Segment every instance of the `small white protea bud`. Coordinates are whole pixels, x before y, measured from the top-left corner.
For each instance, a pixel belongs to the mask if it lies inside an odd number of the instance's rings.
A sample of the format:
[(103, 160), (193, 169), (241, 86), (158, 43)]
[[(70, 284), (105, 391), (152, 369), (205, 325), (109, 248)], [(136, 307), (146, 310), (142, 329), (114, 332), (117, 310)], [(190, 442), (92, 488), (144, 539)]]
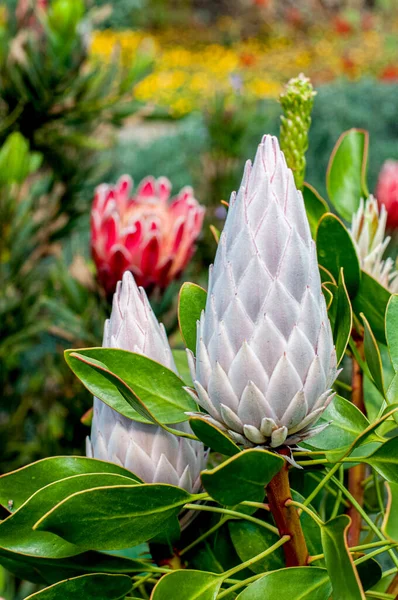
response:
[(336, 356), (325, 300), (322, 292), (315, 245), (311, 236), (301, 193), (296, 189), (292, 172), (288, 167), (275, 137), (265, 136), (260, 144), (253, 166), (248, 161), (238, 195), (232, 194), (227, 219), (219, 244), (214, 265), (210, 270), (209, 287), (206, 309), (198, 323), (196, 358), (189, 357), (199, 405), (207, 411), (209, 419), (214, 421), (237, 442), (247, 446), (264, 445), (274, 448), (284, 445), (293, 445), (321, 429), (310, 429), (333, 397), (331, 387), (336, 377)]
[[(205, 466), (207, 456), (202, 443), (176, 436), (155, 425), (139, 423), (123, 416), (95, 397), (91, 436), (87, 441), (86, 452), (88, 456), (118, 464), (135, 473), (146, 483), (165, 483), (181, 487), (194, 494), (200, 487), (200, 473)], [(118, 283), (114, 297), (111, 318), (105, 322), (103, 347), (119, 348), (142, 354), (161, 363), (173, 371), (177, 371), (163, 325), (159, 324), (151, 308), (145, 292), (142, 288), (138, 288), (131, 273), (127, 271), (123, 277), (123, 281)], [(172, 427), (186, 432), (191, 431), (186, 422)]]
[(387, 216), (387, 211), (383, 203), (380, 208), (375, 198), (371, 195), (365, 202), (361, 198), (359, 208), (352, 218), (351, 235), (355, 243), (358, 255), (362, 269), (377, 280), (382, 285), (394, 293), (398, 292), (398, 272), (394, 261), (389, 257), (383, 260), (383, 256), (389, 243), (391, 238), (385, 235)]

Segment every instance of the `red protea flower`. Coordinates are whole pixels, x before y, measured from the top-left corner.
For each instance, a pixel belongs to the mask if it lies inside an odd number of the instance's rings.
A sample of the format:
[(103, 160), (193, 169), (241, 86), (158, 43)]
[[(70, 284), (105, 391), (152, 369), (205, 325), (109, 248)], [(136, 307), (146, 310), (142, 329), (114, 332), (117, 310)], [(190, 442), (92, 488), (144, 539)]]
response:
[(96, 189), (91, 216), (91, 238), (92, 254), (97, 268), (98, 278), (107, 295), (111, 295), (115, 290), (116, 284), (127, 270), (132, 272), (138, 285), (149, 291), (156, 287), (165, 288), (182, 273), (194, 251), (194, 243), (202, 228), (204, 209), (196, 200), (191, 187), (185, 187), (169, 202), (171, 187), (170, 181), (164, 177), (157, 178), (147, 177), (138, 186), (135, 195), (131, 196), (133, 183), (130, 177), (126, 175), (120, 178), (115, 186), (103, 184)]
[(387, 226), (392, 229), (398, 228), (398, 161), (392, 160), (387, 160), (382, 167), (378, 179), (376, 191), (376, 196), (380, 204), (385, 205), (387, 212)]

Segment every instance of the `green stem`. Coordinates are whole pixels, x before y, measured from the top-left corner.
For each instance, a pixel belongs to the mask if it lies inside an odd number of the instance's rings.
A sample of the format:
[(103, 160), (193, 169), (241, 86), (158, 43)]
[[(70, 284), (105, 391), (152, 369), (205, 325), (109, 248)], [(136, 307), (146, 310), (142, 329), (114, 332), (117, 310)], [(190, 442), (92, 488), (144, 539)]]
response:
[[(339, 513), (340, 505), (342, 502), (342, 491), (339, 489), (337, 493), (336, 499), (331, 515), (331, 519), (335, 518), (338, 514)], [(344, 481), (344, 469), (342, 465), (339, 470), (339, 480), (342, 484)]]
[(189, 503), (184, 505), (184, 509), (194, 510), (217, 513), (227, 515), (234, 518), (247, 520), (269, 530), (270, 531), (278, 535), (279, 533), (277, 528), (261, 520), (246, 514), (233, 510), (210, 506), (204, 505), (198, 505)]
[[(261, 553), (254, 557), (240, 564), (225, 572), (222, 576), (224, 580), (232, 576), (242, 570), (253, 565), (255, 563), (269, 555), (290, 540), (290, 535), (286, 535), (281, 537), (277, 542)], [(218, 597), (221, 598), (229, 594), (234, 588), (227, 588), (229, 589), (223, 591)], [(245, 582), (240, 582), (234, 586), (236, 589), (236, 586), (241, 587), (240, 584), (245, 585)]]
[[(389, 543), (389, 541), (378, 528), (359, 504), (356, 500), (344, 486), (337, 479), (333, 477), (333, 482), (342, 492), (356, 509), (360, 514), (369, 527), (376, 535), (379, 539)], [(396, 567), (398, 567), (398, 559), (396, 555), (393, 550), (388, 550), (389, 554)]]
[(367, 591), (364, 595), (368, 598), (373, 598), (379, 600), (396, 600), (396, 596), (393, 594), (386, 593), (374, 591)]
[(332, 478), (335, 472), (339, 469), (340, 465), (339, 463), (336, 463), (327, 473), (323, 479), (322, 479), (318, 485), (305, 500), (304, 503), (305, 506), (308, 506), (317, 495), (322, 489), (327, 482)]
[(230, 519), (227, 517), (225, 518), (221, 518), (220, 521), (211, 528), (196, 539), (190, 544), (184, 548), (178, 553), (180, 557), (187, 553), (197, 545), (206, 539), (215, 532)]
[(321, 528), (324, 524), (324, 522), (310, 509), (302, 503), (296, 501), (290, 500), (286, 501), (286, 506), (295, 506), (299, 508), (303, 511), (307, 513)]
[(378, 474), (375, 472), (373, 473), (374, 479), (374, 483), (375, 489), (380, 511), (383, 517), (384, 517), (385, 513), (384, 502), (383, 503), (382, 493), (380, 487), (380, 483), (378, 478)]
[[(333, 487), (328, 484), (325, 484), (325, 488), (328, 492), (330, 494), (337, 499), (342, 495), (339, 489), (337, 492)], [(313, 479), (317, 482), (319, 483), (321, 479), (315, 474), (310, 472), (309, 471), (308, 476)], [(345, 507), (349, 507), (349, 503), (343, 498), (342, 497), (340, 501)], [(343, 478), (344, 476), (344, 471), (341, 466), (339, 471), (343, 471)], [(340, 480), (342, 480), (341, 477), (340, 475)]]
[(245, 586), (246, 586), (260, 578), (264, 576), (264, 573), (261, 573), (240, 581), (231, 587), (227, 589), (222, 591), (218, 596), (218, 598), (221, 598), (226, 596)]
[[(375, 548), (384, 547), (383, 551), (387, 550), (390, 543), (383, 540), (379, 540), (379, 541), (366, 544), (362, 544), (355, 547), (348, 548), (349, 552), (353, 553), (362, 552), (366, 550)], [(321, 554), (310, 556), (309, 563), (311, 563), (324, 558), (324, 554)], [(389, 574), (395, 573), (398, 570), (394, 567)], [(385, 574), (382, 575), (385, 576)]]
[(375, 556), (385, 552), (393, 548), (393, 547), (397, 547), (398, 543), (392, 542), (388, 544), (387, 543), (385, 547), (379, 548), (370, 553), (355, 560), (354, 561), (355, 565), (361, 564), (361, 563), (365, 562), (371, 558)]

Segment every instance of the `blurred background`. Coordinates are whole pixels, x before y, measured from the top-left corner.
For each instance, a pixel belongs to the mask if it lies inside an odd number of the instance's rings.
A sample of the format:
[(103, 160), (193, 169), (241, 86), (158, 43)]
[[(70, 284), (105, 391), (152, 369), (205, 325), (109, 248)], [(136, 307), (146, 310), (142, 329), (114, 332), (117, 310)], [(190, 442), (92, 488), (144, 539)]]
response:
[[(104, 257), (90, 258), (90, 215), (96, 185), (114, 184), (123, 173), (132, 177), (136, 186), (146, 176), (169, 178), (174, 196), (185, 186), (193, 186), (195, 199), (207, 209), (202, 232), (191, 230), (186, 257), (169, 278), (143, 280), (155, 308), (178, 346), (175, 312), (179, 284), (185, 279), (206, 285), (206, 268), (215, 254), (217, 232), (208, 225), (221, 229), (227, 211), (222, 201), (238, 186), (245, 160), (252, 157), (263, 133), (279, 134), (281, 108), (277, 99), (288, 79), (304, 71), (316, 89), (307, 162), (307, 180), (323, 194), (328, 158), (341, 132), (353, 126), (370, 130), (369, 183), (373, 191), (384, 161), (398, 158), (398, 6), (393, 0), (119, 0), (9, 0), (0, 4), (0, 386), (0, 474), (45, 456), (83, 452), (92, 399), (63, 362), (64, 348), (101, 345), (103, 322), (109, 313), (112, 290), (95, 273), (110, 266)], [(121, 246), (130, 242), (118, 237), (118, 253), (112, 254), (113, 263), (130, 260)], [(101, 187), (103, 197), (117, 202), (119, 191)], [(172, 281), (185, 266), (196, 238), (196, 251), (178, 282)], [(112, 236), (109, 223), (101, 220), (99, 236)], [(137, 222), (146, 218), (137, 195)], [(151, 179), (151, 203), (159, 192)], [(181, 226), (176, 238), (189, 235)], [(176, 251), (168, 239), (169, 258)], [(162, 214), (153, 227), (165, 222)]]
[[(396, 0), (85, 0), (8, 0), (0, 3), (0, 387), (0, 474), (51, 454), (83, 454), (93, 400), (67, 367), (62, 356), (65, 348), (101, 345), (104, 318), (108, 316), (114, 283), (107, 279), (110, 269), (119, 274), (134, 263), (158, 316), (164, 321), (175, 345), (179, 343), (175, 314), (179, 286), (184, 279), (206, 285), (206, 268), (215, 255), (217, 232), (222, 226), (230, 193), (238, 186), (245, 160), (252, 157), (263, 133), (279, 134), (281, 108), (277, 99), (288, 79), (303, 72), (311, 79), (316, 91), (307, 158), (307, 180), (323, 194), (328, 158), (341, 132), (353, 126), (370, 130), (369, 183), (373, 191), (385, 160), (398, 158), (398, 8)], [(22, 598), (29, 590), (0, 572), (0, 596)], [(167, 208), (168, 183), (147, 178), (136, 193), (138, 182), (147, 177), (167, 177), (177, 198), (172, 211)], [(136, 236), (149, 225), (153, 233), (149, 243)], [(116, 189), (112, 187), (123, 173), (134, 179), (134, 192), (128, 179), (122, 179)], [(398, 175), (392, 166), (391, 185), (397, 195)], [(207, 209), (201, 233), (203, 212), (193, 198)], [(96, 207), (89, 223), (95, 195)]]

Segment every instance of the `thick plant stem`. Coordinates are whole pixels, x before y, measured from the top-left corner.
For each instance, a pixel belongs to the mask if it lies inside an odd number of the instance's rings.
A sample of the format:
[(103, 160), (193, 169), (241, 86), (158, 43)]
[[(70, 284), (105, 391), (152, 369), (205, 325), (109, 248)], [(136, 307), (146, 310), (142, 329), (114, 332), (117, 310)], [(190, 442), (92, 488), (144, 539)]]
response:
[(395, 595), (398, 597), (398, 575), (397, 573), (391, 582), (387, 590), (387, 593)]
[(286, 566), (290, 567), (306, 565), (309, 556), (305, 539), (297, 510), (294, 506), (285, 504), (291, 499), (291, 493), (288, 474), (289, 465), (286, 460), (283, 467), (266, 487), (267, 496), (270, 509), (278, 529), (280, 536), (289, 535), (290, 539), (283, 546), (285, 557)]
[[(363, 462), (349, 469), (348, 476), (348, 490), (362, 508), (364, 499), (364, 490), (363, 483), (366, 473), (366, 466)], [(363, 382), (363, 373), (356, 359), (353, 356), (352, 363), (352, 403), (365, 414)], [(352, 505), (348, 512), (351, 519), (351, 524), (347, 537), (349, 546), (358, 546), (360, 538), (362, 518), (358, 511)], [(360, 353), (362, 354), (363, 338), (356, 340), (356, 344)]]

